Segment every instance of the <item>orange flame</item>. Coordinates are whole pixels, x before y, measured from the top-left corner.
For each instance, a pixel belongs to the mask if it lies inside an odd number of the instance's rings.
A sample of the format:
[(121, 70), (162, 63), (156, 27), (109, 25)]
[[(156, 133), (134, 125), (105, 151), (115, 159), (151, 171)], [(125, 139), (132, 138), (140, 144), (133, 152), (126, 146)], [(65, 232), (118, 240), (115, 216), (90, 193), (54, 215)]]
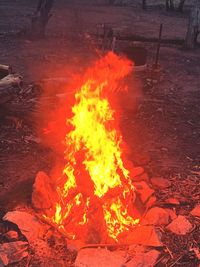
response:
[(120, 81), (132, 71), (133, 65), (129, 60), (121, 58), (110, 52), (103, 58), (96, 62), (94, 66), (87, 71), (82, 79), (82, 84), (75, 94), (75, 102), (72, 108), (72, 116), (66, 120), (67, 130), (65, 141), (65, 151), (64, 155), (66, 162), (62, 176), (56, 181), (57, 187), (58, 200), (55, 204), (53, 217), (47, 218), (63, 229), (74, 238), (80, 239), (88, 234), (89, 226), (97, 229), (104, 232), (104, 236), (107, 236), (117, 241), (119, 235), (140, 221), (134, 218), (131, 209), (135, 195), (133, 186), (130, 177), (130, 172), (125, 166), (122, 138), (118, 125), (118, 117), (111, 105), (111, 98), (117, 90), (126, 90), (125, 86), (120, 85)]

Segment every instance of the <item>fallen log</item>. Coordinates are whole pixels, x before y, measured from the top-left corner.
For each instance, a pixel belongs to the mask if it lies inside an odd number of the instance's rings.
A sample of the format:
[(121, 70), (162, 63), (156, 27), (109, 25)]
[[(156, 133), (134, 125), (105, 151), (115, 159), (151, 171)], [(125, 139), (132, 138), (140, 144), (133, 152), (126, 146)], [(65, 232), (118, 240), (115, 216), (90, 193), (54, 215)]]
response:
[(22, 84), (22, 78), (18, 75), (12, 74), (8, 74), (8, 75), (1, 79), (0, 82), (0, 90), (2, 87), (5, 88), (8, 86), (19, 86), (19, 88)]
[(1, 79), (8, 75), (12, 73), (12, 67), (7, 65), (0, 64), (0, 79)]
[[(22, 78), (18, 75), (12, 74), (8, 74), (8, 75), (1, 79), (0, 80), (0, 105), (4, 104), (13, 99), (16, 94), (18, 94), (21, 89), (22, 82)], [(0, 65), (0, 68), (4, 69), (4, 70), (9, 72), (10, 70), (10, 66)]]

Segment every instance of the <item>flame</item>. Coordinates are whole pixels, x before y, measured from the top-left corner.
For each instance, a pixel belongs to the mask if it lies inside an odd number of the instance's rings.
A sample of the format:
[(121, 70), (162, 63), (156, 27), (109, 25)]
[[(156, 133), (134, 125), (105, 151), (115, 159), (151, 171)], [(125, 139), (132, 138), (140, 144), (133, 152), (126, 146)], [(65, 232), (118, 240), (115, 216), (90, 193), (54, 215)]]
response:
[(96, 63), (92, 68), (88, 69), (80, 81), (81, 85), (76, 91), (74, 98), (74, 103), (71, 109), (71, 116), (66, 119), (67, 130), (64, 142), (65, 146), (64, 158), (66, 163), (61, 177), (56, 180), (58, 200), (54, 207), (54, 214), (48, 219), (74, 237), (80, 239), (88, 233), (89, 224), (96, 224), (107, 234), (103, 234), (118, 242), (118, 236), (132, 227), (140, 221), (134, 218), (134, 213), (130, 210), (133, 205), (135, 190), (130, 178), (130, 171), (125, 167), (124, 152), (122, 138), (118, 123), (118, 115), (111, 105), (112, 100), (116, 91), (128, 89), (119, 82), (132, 71), (133, 65), (128, 59), (121, 58), (110, 52)]

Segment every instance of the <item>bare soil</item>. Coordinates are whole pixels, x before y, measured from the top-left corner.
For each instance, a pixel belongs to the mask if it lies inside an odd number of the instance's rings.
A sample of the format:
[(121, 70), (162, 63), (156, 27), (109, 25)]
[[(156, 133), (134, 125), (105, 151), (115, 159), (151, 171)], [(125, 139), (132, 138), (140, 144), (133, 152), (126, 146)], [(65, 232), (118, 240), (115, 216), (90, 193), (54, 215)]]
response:
[[(196, 203), (200, 202), (199, 180), (200, 172), (200, 93), (199, 89), (200, 81), (200, 50), (186, 51), (179, 46), (161, 45), (160, 62), (162, 69), (163, 80), (152, 86), (148, 86), (145, 79), (141, 81), (139, 100), (134, 107), (129, 104), (124, 113), (121, 124), (123, 135), (131, 150), (131, 159), (136, 165), (143, 166), (151, 176), (162, 176), (175, 181), (170, 192), (157, 192), (162, 200), (170, 196), (188, 200), (186, 205), (182, 207), (182, 213), (187, 215)], [(186, 31), (188, 12), (182, 14), (174, 13), (167, 13), (161, 5), (153, 6), (144, 12), (137, 1), (130, 7), (111, 6), (93, 1), (57, 1), (53, 10), (53, 16), (49, 22), (46, 39), (42, 40), (32, 40), (19, 34), (30, 24), (29, 16), (35, 10), (35, 1), (31, 0), (0, 0), (0, 64), (11, 64), (14, 69), (24, 77), (24, 88), (45, 78), (54, 77), (66, 77), (70, 78), (69, 73), (80, 73), (97, 57), (94, 44), (90, 38), (80, 37), (79, 33), (86, 33), (95, 34), (97, 23), (109, 23), (118, 34), (132, 33), (155, 38), (158, 34), (159, 24), (163, 22), (163, 38), (184, 38)], [(11, 103), (0, 107), (0, 211), (3, 213), (24, 202), (30, 204), (32, 185), (36, 173), (40, 170), (49, 171), (54, 161), (54, 155), (51, 149), (39, 143), (32, 111), (36, 109), (38, 94), (37, 90), (28, 94), (23, 93), (15, 98)], [(144, 44), (148, 51), (148, 63), (153, 64), (157, 44)], [(182, 264), (172, 266), (198, 266), (183, 259)], [(118, 48), (128, 45), (128, 43), (118, 43)], [(130, 89), (135, 96), (134, 87)], [(177, 247), (171, 249), (176, 253)], [(177, 245), (180, 241), (174, 241)]]

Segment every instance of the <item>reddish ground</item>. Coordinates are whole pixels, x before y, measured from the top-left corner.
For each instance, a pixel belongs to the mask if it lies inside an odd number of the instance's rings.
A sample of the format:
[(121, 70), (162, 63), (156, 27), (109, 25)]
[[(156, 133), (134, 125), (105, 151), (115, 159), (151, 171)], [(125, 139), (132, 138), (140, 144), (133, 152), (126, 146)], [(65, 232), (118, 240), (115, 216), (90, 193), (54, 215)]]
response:
[[(161, 49), (160, 64), (163, 69), (163, 80), (152, 88), (144, 86), (145, 82), (143, 81), (140, 90), (140, 99), (136, 106), (132, 108), (132, 102), (128, 101), (128, 107), (125, 111), (122, 121), (122, 130), (125, 138), (132, 151), (131, 158), (136, 165), (143, 165), (151, 176), (160, 175), (170, 179), (175, 177), (175, 181), (170, 192), (166, 193), (186, 200), (187, 204), (183, 209), (187, 214), (188, 207), (192, 208), (200, 199), (198, 179), (200, 172), (200, 117), (200, 93), (199, 89), (200, 79), (200, 52), (198, 48), (193, 51), (185, 51), (179, 46), (162, 45)], [(69, 73), (73, 72), (80, 73), (88, 66), (90, 61), (96, 57), (93, 44), (87, 39), (77, 38), (77, 31), (95, 33), (95, 24), (104, 22), (109, 23), (117, 33), (122, 34), (130, 32), (148, 37), (157, 37), (160, 22), (164, 24), (163, 37), (168, 38), (184, 38), (187, 24), (187, 14), (166, 13), (163, 8), (151, 7), (149, 11), (143, 12), (137, 3), (132, 7), (116, 7), (105, 5), (89, 5), (84, 1), (85, 5), (79, 5), (78, 0), (75, 5), (71, 5), (71, 1), (57, 1), (48, 27), (46, 39), (34, 41), (17, 35), (20, 30), (28, 26), (30, 21), (28, 15), (34, 11), (35, 1), (27, 1), (1, 0), (0, 7), (1, 12), (0, 21), (0, 64), (11, 64), (24, 78), (24, 89), (27, 85), (42, 79), (52, 77), (65, 77), (70, 78)], [(32, 185), (36, 173), (40, 170), (48, 171), (51, 167), (55, 156), (50, 149), (37, 142), (33, 137), (37, 137), (32, 112), (37, 101), (37, 92), (31, 92), (27, 94), (23, 94), (15, 99), (11, 103), (1, 107), (0, 124), (0, 211), (5, 211), (22, 202), (30, 200)], [(156, 44), (144, 44), (148, 50), (148, 63), (153, 64), (156, 48)], [(195, 201), (191, 199), (192, 194), (196, 196)], [(161, 196), (165, 198), (165, 192), (161, 192)], [(131, 88), (133, 93), (135, 88)], [(194, 180), (196, 184), (190, 182)]]

